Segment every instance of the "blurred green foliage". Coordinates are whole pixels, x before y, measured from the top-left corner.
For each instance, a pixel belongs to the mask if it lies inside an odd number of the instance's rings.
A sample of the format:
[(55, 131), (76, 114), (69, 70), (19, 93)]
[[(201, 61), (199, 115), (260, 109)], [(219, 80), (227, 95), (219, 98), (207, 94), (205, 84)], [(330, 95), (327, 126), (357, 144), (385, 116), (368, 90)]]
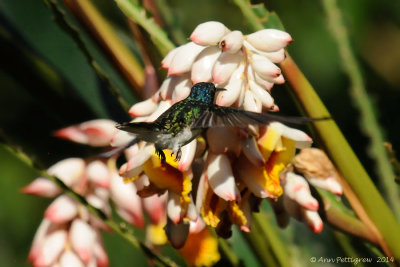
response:
[[(121, 110), (87, 63), (82, 53), (71, 39), (54, 23), (50, 10), (40, 1), (21, 0), (17, 1), (3, 0), (0, 5), (0, 131), (5, 141), (21, 147), (46, 167), (62, 158), (76, 156), (86, 156), (97, 151), (84, 146), (73, 144), (52, 137), (52, 132), (62, 127), (90, 119), (107, 117), (116, 120), (122, 120)], [(327, 27), (325, 15), (319, 1), (291, 0), (272, 0), (265, 3), (268, 8), (278, 13), (286, 29), (295, 40), (288, 49), (294, 59), (316, 89), (371, 176), (376, 180), (377, 176), (373, 172), (373, 162), (367, 155), (365, 149), (368, 141), (357, 126), (358, 116), (348, 96), (348, 79), (342, 72), (337, 49)], [(376, 106), (376, 111), (387, 141), (392, 142), (394, 150), (400, 151), (400, 119), (399, 112), (400, 92), (400, 1), (340, 0), (339, 4), (346, 22), (354, 50), (361, 64), (368, 91)], [(25, 168), (0, 145), (0, 266), (25, 266), (31, 241), (49, 200), (21, 194), (18, 190), (37, 176), (34, 170)], [(168, 0), (167, 3), (177, 25), (181, 26), (186, 37), (201, 22), (212, 20), (221, 21), (231, 29), (238, 29), (248, 33), (248, 26), (238, 8), (229, 1), (207, 1)], [(344, 255), (345, 251), (335, 239), (332, 231), (326, 230), (320, 235), (310, 234), (304, 225), (292, 221), (289, 228), (281, 231), (285, 239), (300, 246), (289, 248), (299, 261), (292, 263), (297, 266), (309, 266), (308, 258), (316, 255), (336, 257)], [(116, 236), (104, 234), (106, 247), (110, 253), (111, 266), (126, 266), (134, 262), (139, 266), (146, 264), (146, 259)], [(93, 42), (78, 25), (72, 16), (68, 18), (79, 30), (92, 54), (115, 84), (120, 88), (125, 99), (132, 105), (136, 100), (125, 83)], [(135, 49), (127, 31), (124, 19), (113, 1), (95, 1), (112, 23), (122, 38), (131, 48)], [(273, 94), (283, 114), (293, 114), (298, 113), (284, 86), (277, 86), (273, 90)], [(254, 258), (243, 246), (244, 240), (235, 232), (233, 239), (234, 248), (245, 261), (247, 266), (255, 266)], [(368, 250), (361, 246), (360, 255), (368, 255)], [(154, 66), (159, 70), (159, 62)]]

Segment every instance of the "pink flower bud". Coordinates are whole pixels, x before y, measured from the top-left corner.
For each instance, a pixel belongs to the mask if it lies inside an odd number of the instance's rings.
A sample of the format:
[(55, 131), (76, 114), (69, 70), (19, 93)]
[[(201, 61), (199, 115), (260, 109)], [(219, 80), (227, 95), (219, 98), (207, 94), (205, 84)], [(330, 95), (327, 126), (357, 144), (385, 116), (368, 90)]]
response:
[(22, 192), (26, 194), (30, 194), (35, 195), (46, 197), (54, 197), (59, 194), (61, 193), (61, 191), (57, 185), (56, 185), (51, 181), (46, 178), (40, 177), (39, 177), (32, 182), (28, 185), (21, 189)]
[(152, 144), (146, 144), (140, 151), (131, 158), (130, 157), (129, 161), (122, 165), (119, 170), (119, 174), (123, 177), (135, 177), (141, 173), (142, 172), (142, 168), (141, 166), (150, 158), (152, 154), (154, 149)]
[(251, 90), (254, 94), (259, 100), (264, 107), (270, 110), (274, 107), (274, 100), (268, 91), (263, 88), (258, 84), (252, 80), (249, 80), (249, 84), (250, 92)]
[(159, 102), (159, 98), (160, 96), (162, 100), (164, 100), (171, 99), (172, 95), (173, 89), (175, 86), (175, 82), (177, 81), (177, 77), (173, 76), (170, 76), (166, 78), (161, 85), (160, 88), (156, 94), (157, 95), (159, 94), (159, 97), (153, 96), (153, 101), (155, 102)]
[(182, 208), (180, 204), (180, 196), (177, 194), (171, 191), (168, 192), (167, 212), (168, 217), (174, 224), (178, 224), (181, 220), (182, 219), (181, 216)]
[(277, 77), (273, 79), (273, 83), (278, 84), (284, 84), (285, 82), (285, 80), (282, 74)]
[(341, 186), (337, 181), (335, 177), (329, 177), (325, 179), (323, 178), (317, 177), (319, 178), (307, 178), (308, 181), (313, 185), (324, 189), (333, 193), (337, 195), (341, 195), (343, 194), (343, 190)]
[(171, 106), (171, 102), (169, 101), (161, 101), (158, 106), (156, 110), (148, 117), (146, 121), (149, 122), (153, 122), (155, 120)]
[(222, 106), (230, 106), (238, 100), (241, 92), (243, 89), (243, 78), (244, 66), (242, 63), (233, 73), (229, 80), (228, 84), (225, 87), (225, 91), (218, 92), (218, 94), (216, 98), (216, 104)]
[(246, 40), (255, 48), (267, 52), (273, 52), (285, 47), (289, 44), (292, 40), (291, 36), (287, 33), (279, 30), (271, 29), (265, 29), (258, 31), (247, 36)]
[(86, 222), (80, 219), (75, 219), (72, 223), (70, 230), (69, 238), (72, 248), (77, 254), (82, 261), (86, 264), (90, 262), (93, 255), (93, 246), (95, 242), (96, 238), (96, 234), (93, 228)]
[(137, 103), (130, 108), (129, 112), (130, 116), (134, 117), (138, 117), (147, 116), (154, 112), (157, 107), (157, 103), (154, 102), (152, 98), (147, 99), (147, 100)]
[(105, 188), (109, 188), (110, 182), (110, 175), (108, 167), (102, 162), (98, 160), (97, 160), (88, 164), (87, 169), (87, 178), (97, 186)]
[(208, 157), (208, 161), (207, 174), (209, 181), (209, 183), (215, 194), (227, 201), (232, 201), (240, 199), (240, 193), (235, 183), (235, 179), (232, 172), (231, 164), (227, 156), (224, 154), (215, 155), (210, 153)]
[(61, 256), (59, 262), (60, 267), (68, 267), (72, 266), (77, 267), (84, 267), (84, 265), (79, 258), (75, 253), (69, 250), (65, 250), (63, 254)]
[(198, 25), (192, 33), (190, 37), (190, 40), (199, 45), (206, 46), (217, 45), (221, 40), (224, 36), (226, 34), (229, 32), (229, 29), (223, 24), (219, 22), (214, 21), (210, 21)]
[(253, 60), (251, 64), (254, 70), (261, 78), (271, 82), (273, 82), (273, 79), (279, 77), (277, 76), (281, 75), (281, 71), (279, 67), (278, 67), (265, 57), (255, 54), (253, 54), (252, 57)]
[(261, 113), (262, 109), (262, 104), (259, 99), (260, 98), (256, 98), (255, 94), (251, 91), (250, 90), (246, 90), (245, 92), (245, 96), (243, 106), (245, 110), (253, 112)]
[(60, 179), (67, 185), (69, 186), (73, 186), (83, 175), (85, 170), (85, 163), (83, 159), (79, 158), (69, 158), (62, 160), (53, 165), (48, 169), (48, 174), (56, 176)]
[(281, 63), (285, 58), (286, 57), (284, 48), (283, 48), (279, 50), (274, 52), (264, 52), (263, 55), (267, 57), (271, 62), (276, 63)]
[(75, 142), (92, 146), (108, 146), (113, 136), (116, 131), (115, 124), (117, 124), (113, 121), (105, 119), (98, 119), (89, 121), (62, 129), (55, 132), (55, 136), (69, 140)]
[(222, 51), (227, 52), (233, 54), (237, 53), (242, 47), (244, 39), (243, 36), (242, 32), (238, 31), (232, 31), (224, 36), (219, 45), (222, 50)]
[(170, 65), (168, 69), (168, 76), (173, 75), (179, 75), (184, 73), (190, 71), (193, 63), (195, 59), (204, 48), (204, 47), (191, 42), (188, 43), (179, 47), (178, 50), (172, 60)]
[(315, 233), (320, 233), (323, 229), (323, 223), (317, 211), (303, 210), (303, 220), (311, 230)]
[(165, 219), (166, 211), (166, 201), (167, 195), (166, 193), (161, 196), (156, 195), (156, 194), (146, 198), (143, 198), (143, 206), (150, 218), (152, 224), (158, 224), (164, 220)]
[(198, 233), (202, 231), (206, 226), (206, 225), (202, 219), (200, 218), (199, 218), (195, 221), (190, 221), (190, 233)]
[(193, 64), (191, 74), (191, 79), (194, 85), (195, 84), (201, 82), (210, 82), (212, 79), (212, 70), (215, 63), (221, 53), (221, 51), (218, 47), (212, 46), (213, 47), (208, 47), (203, 50), (198, 56)]
[(295, 201), (300, 205), (305, 208), (309, 210), (317, 211), (319, 207), (318, 201), (312, 196), (308, 184), (304, 178), (289, 171), (286, 175), (286, 179), (284, 189), (285, 195)]
[(179, 50), (179, 47), (178, 47), (174, 49), (169, 52), (164, 58), (161, 62), (161, 68), (167, 69), (169, 68), (174, 57)]
[(190, 168), (194, 158), (196, 150), (196, 146), (197, 142), (196, 140), (192, 140), (191, 142), (186, 145), (182, 147), (182, 155), (180, 160), (178, 164), (178, 169), (181, 171), (186, 171)]
[(137, 191), (133, 183), (124, 184), (122, 178), (117, 175), (114, 175), (111, 180), (111, 184), (110, 189), (112, 198), (114, 202), (118, 208), (118, 212), (122, 217), (126, 219), (131, 223), (139, 227), (144, 227), (144, 219), (142, 211), (141, 198), (137, 195)]
[(177, 77), (178, 81), (177, 81), (174, 89), (172, 95), (172, 104), (173, 104), (182, 100), (186, 98), (190, 93), (191, 87), (192, 87), (192, 83), (190, 82), (189, 75), (187, 74), (183, 75), (181, 75)]
[(32, 244), (29, 254), (28, 259), (28, 261), (33, 262), (34, 262), (37, 257), (38, 256), (41, 249), (44, 241), (48, 233), (48, 232), (52, 225), (51, 221), (45, 218), (44, 218), (38, 228), (35, 234)]
[(71, 198), (65, 195), (62, 195), (55, 199), (45, 212), (44, 216), (51, 221), (51, 222), (60, 224), (63, 223), (67, 222), (73, 219), (78, 213), (78, 206), (76, 202)]
[(38, 267), (45, 266), (49, 266), (55, 263), (56, 260), (59, 256), (65, 247), (67, 239), (67, 232), (64, 230), (57, 230), (48, 235), (43, 242), (42, 246), (35, 260), (34, 261), (33, 265)]
[(95, 241), (95, 244), (93, 248), (93, 251), (96, 258), (96, 262), (98, 267), (107, 267), (109, 266), (109, 262), (107, 254), (104, 248), (104, 247), (98, 239), (96, 243)]
[(221, 54), (215, 64), (212, 71), (212, 78), (214, 83), (220, 85), (224, 84), (228, 81), (232, 74), (238, 67), (240, 63), (243, 58), (243, 54), (240, 52), (241, 53), (232, 54), (225, 52), (226, 53), (221, 53)]

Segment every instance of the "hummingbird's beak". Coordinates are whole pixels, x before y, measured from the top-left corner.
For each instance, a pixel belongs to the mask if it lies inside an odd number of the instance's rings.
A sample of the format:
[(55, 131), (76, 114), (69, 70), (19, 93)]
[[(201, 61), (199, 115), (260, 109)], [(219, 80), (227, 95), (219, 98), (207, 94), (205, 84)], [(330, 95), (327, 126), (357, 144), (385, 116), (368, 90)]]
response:
[(221, 91), (225, 91), (228, 89), (222, 88), (216, 88), (216, 92)]

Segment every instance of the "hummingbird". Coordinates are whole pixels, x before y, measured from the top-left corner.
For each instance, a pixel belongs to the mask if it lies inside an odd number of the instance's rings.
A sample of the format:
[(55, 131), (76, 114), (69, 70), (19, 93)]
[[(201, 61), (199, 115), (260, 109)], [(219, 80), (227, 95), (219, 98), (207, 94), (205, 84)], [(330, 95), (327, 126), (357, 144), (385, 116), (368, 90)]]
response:
[(266, 125), (274, 121), (299, 124), (319, 120), (307, 117), (293, 117), (273, 115), (268, 113), (258, 113), (236, 108), (219, 106), (214, 103), (214, 99), (216, 92), (226, 90), (225, 88), (218, 88), (212, 83), (201, 82), (196, 84), (192, 87), (188, 97), (174, 104), (153, 122), (126, 122), (115, 125), (118, 129), (136, 134), (138, 139), (148, 142), (154, 143), (157, 154), (163, 163), (166, 159), (163, 150), (168, 149), (172, 150), (171, 156), (176, 153), (175, 161), (179, 161), (181, 154), (181, 147), (187, 144), (202, 133), (204, 129), (214, 127), (245, 127), (250, 124)]

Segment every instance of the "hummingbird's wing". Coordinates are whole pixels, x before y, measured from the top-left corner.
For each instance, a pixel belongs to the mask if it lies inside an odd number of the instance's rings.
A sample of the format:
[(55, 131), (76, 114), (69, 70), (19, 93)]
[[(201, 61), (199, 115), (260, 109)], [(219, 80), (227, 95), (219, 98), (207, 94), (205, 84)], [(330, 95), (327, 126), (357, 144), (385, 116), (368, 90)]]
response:
[(192, 128), (198, 128), (221, 127), (231, 127), (240, 126), (244, 127), (250, 124), (266, 125), (274, 121), (285, 123), (296, 124), (303, 124), (309, 122), (320, 120), (324, 120), (328, 118), (315, 119), (307, 117), (296, 117), (277, 115), (273, 115), (269, 113), (257, 113), (235, 108), (229, 107), (224, 107), (215, 105), (207, 109), (199, 119), (193, 124)]

